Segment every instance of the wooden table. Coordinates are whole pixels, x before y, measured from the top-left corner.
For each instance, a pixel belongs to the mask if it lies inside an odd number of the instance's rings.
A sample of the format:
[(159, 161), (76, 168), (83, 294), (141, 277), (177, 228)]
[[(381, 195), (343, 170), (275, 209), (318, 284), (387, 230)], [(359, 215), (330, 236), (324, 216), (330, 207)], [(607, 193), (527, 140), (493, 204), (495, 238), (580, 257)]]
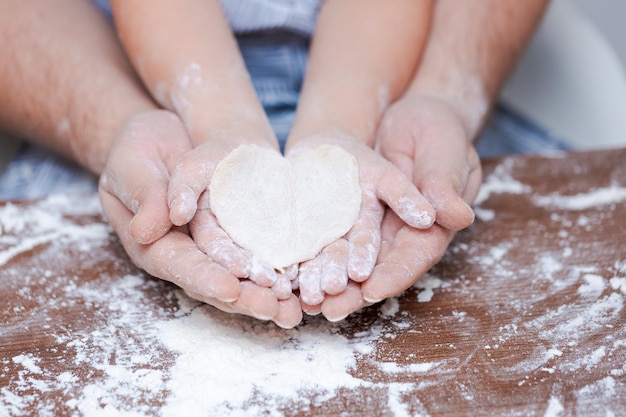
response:
[(626, 149), (539, 157), (519, 157), (484, 161), (485, 183), (478, 200), (476, 224), (458, 234), (441, 263), (404, 294), (333, 325), (315, 317), (287, 332), (267, 323), (228, 315), (190, 300), (171, 285), (144, 275), (130, 263), (113, 233), (100, 216), (96, 196), (57, 196), (35, 202), (0, 205), (0, 416), (41, 415), (129, 416), (246, 415), (367, 415), (626, 416)]

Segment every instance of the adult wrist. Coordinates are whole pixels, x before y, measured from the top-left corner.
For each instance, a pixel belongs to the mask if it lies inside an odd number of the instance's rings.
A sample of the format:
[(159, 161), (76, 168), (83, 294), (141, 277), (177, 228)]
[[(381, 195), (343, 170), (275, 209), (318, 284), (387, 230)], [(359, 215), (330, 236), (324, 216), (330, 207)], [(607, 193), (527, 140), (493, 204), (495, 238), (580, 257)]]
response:
[(459, 73), (440, 74), (435, 78), (418, 77), (407, 91), (404, 97), (427, 97), (444, 102), (454, 111), (462, 122), (468, 136), (472, 140), (477, 136), (481, 129), (492, 105), (492, 99), (488, 93), (484, 83), (480, 77), (467, 73)]
[(97, 109), (88, 109), (79, 106), (69, 111), (69, 116), (60, 123), (55, 133), (67, 141), (73, 159), (86, 168), (97, 174), (103, 171), (113, 142), (119, 131), (128, 120), (138, 114), (159, 109), (146, 95), (136, 94), (127, 94), (128, 100), (120, 100), (116, 97), (116, 103), (106, 103), (102, 101)]

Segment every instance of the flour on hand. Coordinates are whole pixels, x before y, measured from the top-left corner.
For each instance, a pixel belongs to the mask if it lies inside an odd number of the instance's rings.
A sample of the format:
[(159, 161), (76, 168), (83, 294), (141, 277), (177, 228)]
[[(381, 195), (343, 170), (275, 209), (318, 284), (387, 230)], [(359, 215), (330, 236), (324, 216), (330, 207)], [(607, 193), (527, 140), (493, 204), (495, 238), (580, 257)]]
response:
[(253, 145), (241, 145), (219, 163), (213, 175), (209, 190), (211, 208), (221, 226), (236, 244), (251, 251), (274, 267), (279, 269), (313, 258), (327, 245), (347, 233), (357, 220), (361, 203), (361, 193), (356, 160), (348, 152), (337, 146), (323, 145), (290, 158), (286, 158), (276, 151)]

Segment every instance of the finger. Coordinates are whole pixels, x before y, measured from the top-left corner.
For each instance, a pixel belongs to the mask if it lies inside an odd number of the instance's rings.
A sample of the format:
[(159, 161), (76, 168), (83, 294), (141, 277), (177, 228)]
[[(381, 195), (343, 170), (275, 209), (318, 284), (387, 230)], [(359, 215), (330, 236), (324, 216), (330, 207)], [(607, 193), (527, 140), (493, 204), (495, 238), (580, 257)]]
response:
[(313, 316), (320, 314), (322, 312), (321, 307), (322, 309), (322, 303), (315, 305), (311, 305), (307, 304), (300, 299), (300, 304), (302, 311), (308, 315)]
[(101, 204), (109, 222), (117, 233), (125, 249), (135, 264), (150, 274), (161, 279), (169, 281), (188, 291), (206, 298), (214, 298), (224, 301), (232, 301), (237, 299), (240, 287), (239, 280), (220, 265), (212, 261), (198, 249), (195, 243), (189, 236), (176, 230), (170, 230), (165, 236), (151, 244), (143, 245), (137, 243), (130, 237), (128, 226), (133, 214), (114, 196), (103, 190), (100, 193)]
[(299, 288), (298, 283), (298, 264), (294, 264), (286, 268), (280, 272), (279, 273), (280, 276), (283, 276), (290, 281), (292, 286), (292, 290), (296, 290)]
[(219, 225), (214, 215), (208, 209), (202, 208), (195, 215), (190, 224), (190, 232), (199, 248), (205, 253), (214, 261), (222, 265), (233, 274), (240, 278), (248, 278), (259, 285), (265, 287), (271, 287), (277, 282), (277, 275), (275, 271), (268, 263), (237, 246), (223, 230)]
[(299, 285), (300, 297), (303, 302), (309, 305), (316, 305), (321, 303), (324, 299), (324, 293), (321, 287), (321, 281), (322, 271), (321, 258), (318, 256), (310, 260), (304, 262), (300, 264), (298, 279)]
[(361, 292), (361, 284), (353, 282), (349, 282), (344, 292), (340, 294), (327, 296), (322, 305), (321, 309), (323, 314), (329, 321), (334, 322), (342, 320), (352, 313), (368, 305), (369, 305), (363, 298)]
[(384, 208), (373, 193), (369, 192), (363, 192), (362, 207), (357, 221), (348, 234), (347, 238), (349, 243), (348, 260), (348, 277), (354, 281), (361, 282), (367, 279), (370, 275), (375, 265), (380, 250), (381, 240), (381, 224), (384, 212)]
[(434, 127), (430, 129), (422, 129), (410, 139), (403, 141), (393, 140), (393, 135), (380, 135), (380, 149), (383, 156), (411, 177), (415, 183), (437, 212), (437, 223), (451, 230), (459, 230), (470, 225), (474, 219), (474, 214), (469, 204), (475, 196), (468, 195), (471, 199), (464, 198), (468, 186), (477, 192), (474, 188), (480, 184), (480, 162), (478, 156), (470, 142), (463, 126), (453, 119), (431, 121)]
[(482, 167), (479, 156), (474, 147), (471, 148), (473, 153), (470, 157), (470, 172), (465, 189), (461, 194), (461, 196), (467, 204), (472, 204), (476, 198), (480, 189), (482, 182)]
[(290, 287), (292, 292), (299, 289), (299, 281), (298, 277), (299, 267), (297, 263), (286, 268), (281, 271), (277, 271), (277, 275), (278, 277), (277, 281), (286, 280), (290, 283)]
[[(381, 235), (382, 241), (388, 245), (392, 244), (399, 230), (406, 225), (392, 210), (386, 209), (381, 227)], [(382, 259), (384, 256), (381, 244), (381, 252), (379, 255), (379, 259)]]
[(220, 300), (198, 296), (198, 294), (193, 293), (189, 294), (194, 298), (212, 305), (226, 312), (242, 314), (261, 320), (272, 320), (279, 312), (279, 302), (270, 289), (258, 286), (250, 281), (242, 281), (240, 288), (239, 297), (235, 300), (231, 302), (224, 302)]
[[(169, 219), (169, 210), (166, 197), (170, 173), (178, 160), (191, 148), (191, 142), (180, 119), (170, 111), (156, 110), (138, 114), (128, 121), (118, 135), (109, 156), (107, 168), (101, 178), (101, 186), (120, 200), (136, 216), (130, 223), (130, 236), (139, 243), (146, 244), (154, 242), (165, 234), (172, 225)], [(150, 147), (146, 147), (146, 143), (150, 143)]]
[(277, 299), (270, 288), (261, 287), (249, 281), (242, 281), (239, 296), (233, 304), (238, 308), (238, 312), (254, 317), (261, 320), (269, 320), (274, 318), (279, 312), (279, 304)]
[(206, 297), (200, 294), (197, 294), (190, 291), (185, 291), (185, 294), (189, 297), (202, 302), (210, 305), (224, 312), (234, 314), (240, 314), (236, 305), (234, 301), (230, 302), (221, 301), (217, 299)]
[[(168, 179), (167, 169), (163, 165), (157, 169), (153, 166), (154, 162), (143, 158), (138, 158), (133, 164), (129, 164), (120, 170), (108, 166), (106, 171), (100, 178), (99, 187), (104, 189), (108, 193), (113, 195), (134, 215), (129, 224), (129, 232), (132, 239), (139, 243), (144, 244), (152, 243), (166, 234), (172, 225), (169, 219), (169, 211), (166, 198)], [(148, 181), (146, 179), (146, 172), (153, 176)]]
[(271, 288), (275, 295), (280, 301), (289, 299), (293, 295), (292, 290), (292, 283), (289, 279), (289, 277), (283, 274), (278, 274), (275, 283), (271, 287)]
[(392, 296), (396, 296), (414, 284), (416, 280), (430, 269), (433, 265), (439, 261), (445, 252), (449, 242), (455, 233), (436, 225), (426, 230), (420, 230), (404, 227), (398, 231), (388, 252), (375, 268), (370, 278), (362, 284), (361, 288), (364, 300), (371, 303), (375, 303)]
[[(254, 255), (249, 254), (247, 255), (251, 258), (250, 262), (251, 266), (249, 278), (256, 283), (261, 286), (266, 287), (272, 287), (276, 284), (278, 280), (278, 276), (276, 272), (273, 267), (269, 265), (266, 261)], [(289, 283), (289, 289), (291, 286), (289, 281)]]
[(391, 163), (386, 163), (376, 182), (376, 193), (379, 199), (383, 200), (398, 216), (410, 226), (419, 229), (425, 229), (431, 227), (435, 221), (436, 213), (429, 201), (421, 194), (413, 183), (411, 179)]
[(144, 198), (139, 197), (138, 201), (140, 201), (137, 212), (129, 224), (129, 229), (130, 235), (137, 243), (144, 244), (149, 244), (154, 242), (164, 236), (170, 229), (172, 225), (169, 218), (169, 211), (167, 205), (165, 204), (166, 198), (165, 194), (151, 192)]
[(469, 226), (474, 222), (475, 216), (472, 208), (450, 185), (446, 178), (438, 177), (431, 177), (425, 181), (422, 190), (429, 200), (432, 201), (437, 213), (437, 223), (446, 228), (452, 230), (460, 230)]
[[(190, 233), (201, 251), (205, 253), (214, 261), (222, 265), (239, 278), (246, 278), (250, 276), (253, 268), (250, 255), (233, 243), (231, 239), (219, 225), (217, 220), (208, 207), (208, 193), (205, 192), (200, 199), (199, 209), (189, 224)], [(271, 283), (264, 286), (271, 286)]]
[(430, 158), (419, 167), (415, 167), (415, 180), (423, 193), (433, 205), (437, 211), (437, 222), (444, 227), (453, 230), (461, 230), (474, 222), (474, 213), (468, 202), (472, 201), (476, 194), (482, 178), (479, 159), (473, 147), (467, 143), (462, 146), (453, 147), (446, 152), (436, 149), (430, 152)]
[(215, 167), (201, 152), (192, 152), (186, 154), (183, 158), (177, 165), (170, 180), (167, 199), (170, 212), (170, 219), (174, 225), (183, 225), (191, 221), (197, 209), (198, 201), (199, 197), (208, 187), (212, 173)]
[(392, 210), (386, 209), (381, 227), (381, 249), (377, 261), (385, 258), (392, 247), (396, 235), (401, 228), (405, 226), (405, 224)]
[(302, 321), (303, 315), (298, 298), (294, 294), (290, 294), (290, 298), (283, 300), (279, 300), (279, 309), (277, 315), (272, 319), (280, 328), (289, 329), (295, 327)]
[(339, 239), (326, 246), (318, 256), (321, 257), (320, 262), (322, 267), (320, 285), (323, 292), (327, 294), (338, 294), (344, 290), (348, 281), (347, 268), (349, 243), (344, 239)]

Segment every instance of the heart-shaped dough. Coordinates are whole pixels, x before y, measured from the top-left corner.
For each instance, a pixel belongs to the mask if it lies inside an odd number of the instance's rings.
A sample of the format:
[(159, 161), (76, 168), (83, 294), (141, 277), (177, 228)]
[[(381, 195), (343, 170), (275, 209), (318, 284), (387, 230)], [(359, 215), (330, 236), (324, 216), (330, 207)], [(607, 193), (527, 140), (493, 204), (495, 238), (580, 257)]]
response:
[(323, 145), (301, 153), (291, 158), (286, 158), (276, 151), (254, 145), (243, 145), (236, 148), (219, 163), (213, 175), (209, 190), (210, 194), (210, 206), (220, 225), (236, 244), (251, 251), (277, 269), (283, 268), (315, 257), (323, 247), (347, 233), (356, 221), (360, 210), (361, 198), (357, 164), (355, 158), (345, 150), (337, 146)]

